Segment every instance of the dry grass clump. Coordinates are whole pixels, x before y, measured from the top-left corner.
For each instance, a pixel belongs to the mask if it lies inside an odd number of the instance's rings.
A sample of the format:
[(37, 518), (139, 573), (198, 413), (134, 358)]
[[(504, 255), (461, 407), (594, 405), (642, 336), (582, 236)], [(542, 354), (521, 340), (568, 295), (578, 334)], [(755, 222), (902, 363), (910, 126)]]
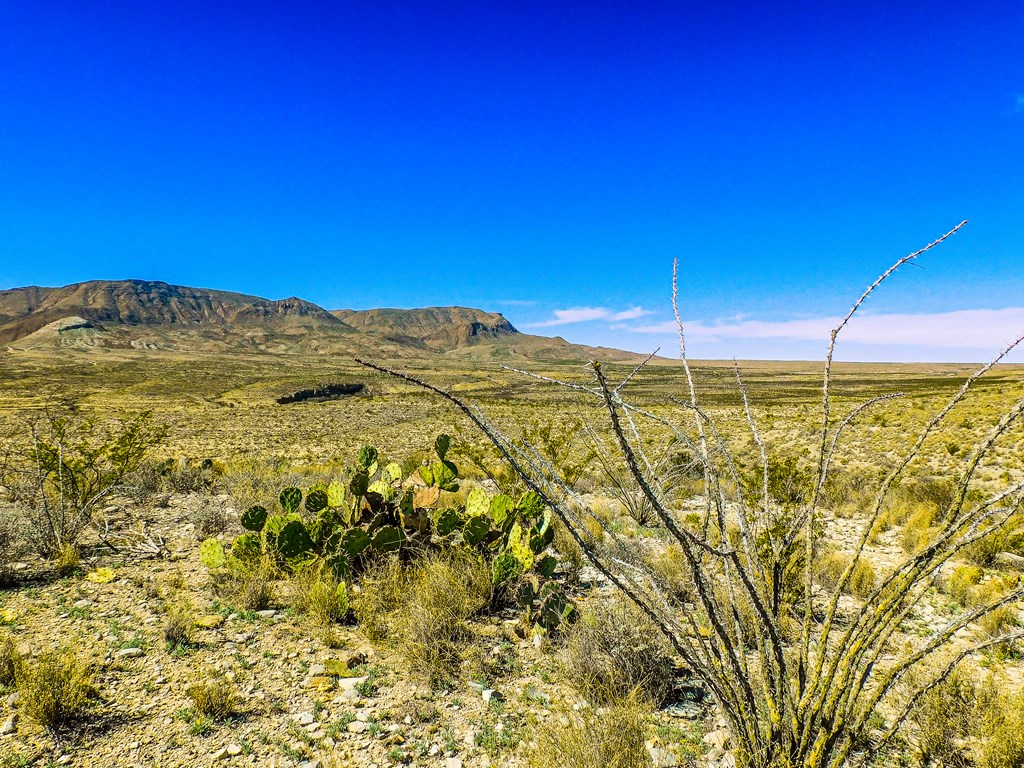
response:
[(977, 689), (976, 731), (979, 742), (975, 757), (978, 768), (1018, 768), (1024, 764), (1024, 691), (1008, 692), (991, 677)]
[(234, 686), (225, 679), (210, 679), (187, 687), (186, 692), (198, 713), (215, 720), (225, 720), (238, 713), (238, 699)]
[(62, 576), (65, 576), (77, 571), (81, 564), (81, 556), (79, 548), (75, 544), (65, 543), (59, 546), (54, 554), (53, 561), (54, 566), (58, 574)]
[(454, 677), (462, 661), (464, 646), (469, 636), (467, 621), (490, 605), (492, 594), (491, 572), (485, 561), (471, 554), (453, 552), (442, 556), (427, 558), (403, 567), (393, 560), (382, 565), (364, 579), (361, 591), (353, 601), (353, 610), (370, 639), (392, 641), (396, 651), (405, 656), (415, 670), (423, 674), (434, 684), (446, 683)]
[[(826, 551), (820, 555), (815, 565), (815, 581), (823, 587), (831, 591), (835, 589), (851, 560), (851, 556), (835, 551)], [(857, 563), (849, 579), (844, 586), (844, 592), (863, 599), (870, 595), (877, 585), (877, 575), (873, 566), (862, 557)]]
[(68, 650), (59, 650), (42, 654), (33, 659), (13, 654), (13, 678), (19, 697), (19, 708), (28, 717), (48, 729), (55, 729), (85, 715), (90, 697), (94, 694), (91, 672), (89, 666), (80, 661), (74, 653)]
[(14, 582), (14, 576), (10, 566), (28, 549), (22, 521), (13, 510), (0, 508), (0, 587)]
[(325, 644), (330, 647), (335, 647), (338, 642), (334, 625), (344, 619), (349, 611), (349, 604), (347, 587), (344, 581), (338, 581), (331, 569), (319, 565), (304, 568), (291, 579), (291, 603), (295, 610), (309, 617), (318, 629)]
[(919, 552), (933, 540), (935, 535), (934, 526), (939, 517), (939, 509), (929, 502), (915, 507), (905, 521), (900, 540), (901, 545), (904, 551), (911, 554)]
[(1012, 519), (998, 530), (966, 547), (963, 553), (965, 558), (976, 565), (985, 566), (991, 566), (995, 561), (997, 555), (1004, 552), (1020, 554), (1024, 551), (1024, 522), (1018, 518)]
[(540, 725), (535, 747), (528, 757), (528, 765), (532, 768), (647, 768), (653, 764), (645, 744), (647, 728), (646, 717), (649, 708), (636, 695), (611, 700), (607, 706), (598, 711), (585, 704), (579, 708), (565, 707)]
[(15, 681), (15, 666), (18, 655), (13, 642), (8, 636), (0, 645), (0, 689), (13, 685)]
[(581, 618), (568, 632), (565, 649), (565, 661), (569, 677), (582, 693), (598, 702), (610, 702), (628, 697), (635, 691), (659, 707), (671, 692), (674, 668), (665, 640), (659, 631), (637, 607), (622, 598), (594, 605), (584, 612)]
[(168, 611), (163, 630), (163, 638), (168, 652), (180, 648), (185, 648), (191, 644), (193, 639), (193, 618), (189, 610), (180, 606), (171, 606)]
[(265, 609), (275, 600), (275, 589), (274, 580), (277, 574), (276, 568), (268, 559), (262, 559), (250, 567), (241, 566), (228, 568), (215, 576), (214, 587), (217, 594), (239, 609), (256, 611)]
[(387, 558), (374, 566), (362, 575), (359, 588), (353, 590), (351, 605), (353, 612), (362, 631), (372, 642), (382, 642), (387, 639), (390, 632), (388, 616), (405, 602), (411, 573), (395, 558)]
[(663, 549), (649, 555), (646, 561), (652, 573), (658, 580), (658, 585), (662, 592), (674, 603), (681, 606), (693, 602), (696, 596), (691, 573), (679, 544), (671, 544)]
[(977, 706), (977, 697), (974, 683), (967, 669), (959, 668), (922, 698), (916, 709), (913, 720), (916, 727), (915, 752), (921, 765), (961, 766), (965, 764), (965, 756), (959, 745), (960, 741), (971, 734), (975, 724), (975, 710)]

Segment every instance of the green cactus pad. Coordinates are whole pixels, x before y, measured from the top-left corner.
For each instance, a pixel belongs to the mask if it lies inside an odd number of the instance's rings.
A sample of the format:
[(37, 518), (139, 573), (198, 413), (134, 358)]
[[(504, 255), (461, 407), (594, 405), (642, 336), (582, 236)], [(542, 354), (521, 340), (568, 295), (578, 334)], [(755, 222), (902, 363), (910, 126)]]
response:
[(309, 491), (306, 497), (305, 504), (307, 511), (312, 514), (316, 514), (322, 510), (328, 507), (328, 496), (327, 491), (321, 488)]
[(387, 525), (380, 528), (374, 535), (372, 540), (373, 548), (379, 552), (390, 552), (397, 551), (406, 540), (406, 536), (400, 528), (391, 525)]
[(402, 480), (403, 476), (402, 470), (400, 465), (394, 462), (387, 464), (383, 471), (381, 479), (387, 482), (393, 483)]
[(201, 544), (199, 549), (201, 562), (207, 567), (211, 569), (221, 568), (227, 565), (227, 560), (223, 546), (220, 541), (213, 539), (206, 539)]
[(436, 438), (434, 447), (437, 455), (443, 461), (450, 447), (451, 439), (449, 435), (445, 434), (441, 434)]
[(242, 527), (250, 531), (257, 532), (262, 531), (266, 522), (268, 513), (265, 507), (258, 505), (254, 505), (242, 513), (240, 520)]
[(524, 493), (519, 499), (516, 504), (516, 510), (522, 516), (532, 521), (540, 517), (543, 512), (545, 507), (544, 503), (539, 494), (532, 490)]
[(340, 541), (340, 546), (349, 558), (354, 558), (362, 554), (364, 550), (371, 545), (371, 537), (362, 528), (353, 528), (345, 532)]
[(521, 608), (527, 609), (531, 608), (538, 595), (538, 587), (536, 578), (531, 578), (521, 581), (516, 590), (516, 598), (518, 603)]
[(525, 572), (522, 564), (515, 556), (508, 552), (504, 552), (497, 557), (492, 561), (492, 582), (494, 586), (500, 586), (518, 579)]
[(369, 485), (366, 493), (377, 493), (386, 502), (393, 501), (397, 494), (396, 489), (389, 483), (382, 480), (378, 480)]
[(286, 559), (295, 558), (308, 552), (313, 548), (314, 544), (304, 525), (300, 521), (292, 520), (285, 525), (276, 539), (276, 548), (280, 555)]
[(369, 487), (369, 475), (364, 471), (359, 471), (353, 475), (350, 481), (350, 489), (357, 498), (361, 498), (365, 496)]
[(331, 570), (335, 578), (342, 581), (348, 578), (351, 574), (351, 564), (348, 558), (344, 554), (340, 554), (333, 557), (327, 561), (327, 565)]
[(250, 565), (259, 559), (262, 554), (262, 544), (260, 536), (254, 532), (249, 532), (236, 537), (231, 548), (231, 556), (244, 565)]
[(282, 509), (289, 514), (297, 511), (302, 501), (302, 493), (300, 489), (293, 487), (288, 487), (281, 491), (279, 499)]
[(554, 536), (554, 528), (548, 527), (542, 534), (534, 534), (530, 537), (529, 546), (533, 553), (538, 555), (546, 549), (552, 543)]
[(327, 486), (328, 506), (333, 507), (339, 507), (343, 506), (345, 502), (346, 490), (345, 486), (341, 482), (333, 481)]
[[(504, 529), (511, 526), (514, 521), (515, 516), (510, 514), (515, 509), (515, 504), (511, 498), (503, 494), (499, 494), (491, 499), (489, 512), (496, 525)], [(506, 522), (511, 519), (506, 528)]]
[(467, 496), (465, 509), (467, 517), (474, 517), (480, 515), (488, 514), (490, 510), (490, 498), (486, 492), (482, 488), (474, 487)]
[(461, 522), (460, 517), (457, 511), (450, 508), (442, 510), (438, 515), (435, 526), (435, 530), (438, 535), (443, 537), (451, 534), (458, 528)]
[(557, 559), (549, 555), (546, 555), (536, 560), (534, 564), (534, 570), (540, 575), (546, 578), (551, 578), (554, 576), (558, 563)]
[[(367, 470), (374, 464), (377, 462), (378, 452), (376, 448), (372, 446), (365, 446), (360, 448), (357, 455), (357, 463), (363, 468)], [(370, 471), (368, 474), (372, 474)]]
[(546, 582), (541, 589), (538, 616), (538, 622), (547, 629), (556, 629), (561, 623), (573, 623), (578, 616), (578, 610), (559, 585), (554, 582)]
[(477, 516), (466, 521), (462, 531), (464, 541), (471, 546), (479, 545), (485, 538), (491, 530), (490, 519), (485, 516)]

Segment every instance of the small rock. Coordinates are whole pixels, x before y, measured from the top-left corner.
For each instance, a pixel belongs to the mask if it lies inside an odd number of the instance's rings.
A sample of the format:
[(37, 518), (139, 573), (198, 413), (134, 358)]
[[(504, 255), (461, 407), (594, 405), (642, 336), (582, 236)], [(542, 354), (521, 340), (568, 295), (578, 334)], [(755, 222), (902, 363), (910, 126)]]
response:
[(719, 768), (736, 768), (737, 764), (735, 756), (732, 752), (729, 752), (724, 755), (719, 763)]
[(314, 715), (310, 712), (302, 712), (297, 714), (294, 718), (298, 724), (303, 725), (307, 725), (312, 724), (315, 720)]
[(236, 756), (242, 754), (242, 748), (239, 744), (232, 743), (225, 748), (228, 755), (231, 756)]
[(224, 617), (219, 614), (208, 614), (195, 619), (194, 624), (199, 627), (210, 629), (220, 626), (224, 621)]
[(225, 758), (229, 755), (226, 748), (220, 748), (212, 753), (211, 756), (214, 761), (220, 760)]
[(463, 768), (463, 764), (461, 758), (457, 757), (447, 757), (445, 763), (445, 768)]
[(362, 733), (366, 731), (368, 727), (367, 723), (359, 720), (357, 720), (348, 724), (347, 729), (349, 732), (357, 734)]
[(503, 697), (497, 690), (487, 688), (482, 691), (482, 697), (485, 703), (489, 703), (492, 701), (501, 701)]
[(309, 675), (313, 677), (319, 676), (327, 674), (327, 667), (322, 664), (317, 663), (310, 666), (308, 670)]
[(115, 653), (115, 658), (138, 658), (144, 656), (144, 651), (140, 648), (135, 647), (131, 648), (125, 648)]
[(341, 690), (346, 691), (354, 691), (356, 687), (367, 680), (366, 675), (361, 677), (343, 678), (338, 680), (338, 685)]
[(15, 733), (17, 729), (18, 715), (16, 712), (10, 716), (0, 727), (0, 735), (7, 735)]
[(277, 615), (277, 611), (273, 609), (267, 609), (265, 610), (257, 611), (256, 615), (261, 618), (268, 619), (273, 618)]
[(72, 607), (81, 609), (90, 607), (94, 603), (88, 599), (81, 599), (74, 603)]

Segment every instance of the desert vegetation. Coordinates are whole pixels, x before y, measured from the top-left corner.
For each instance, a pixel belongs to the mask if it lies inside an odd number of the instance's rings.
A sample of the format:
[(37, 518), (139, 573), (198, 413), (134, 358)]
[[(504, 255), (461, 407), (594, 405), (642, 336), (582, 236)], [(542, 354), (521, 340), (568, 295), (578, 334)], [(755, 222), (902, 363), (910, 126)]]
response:
[[(37, 351), (8, 353), (0, 370), (0, 688), (0, 763), (364, 765), (750, 766), (963, 765), (1004, 768), (1021, 764), (1021, 576), (1024, 558), (1021, 368), (1012, 366), (862, 366), (831, 364), (843, 324), (831, 339), (825, 367), (673, 364), (653, 358), (642, 364), (558, 364), (511, 368), (409, 359), (400, 365), (245, 356), (73, 352), (59, 359)], [(363, 386), (349, 397), (278, 405), (276, 400), (322, 380)]]

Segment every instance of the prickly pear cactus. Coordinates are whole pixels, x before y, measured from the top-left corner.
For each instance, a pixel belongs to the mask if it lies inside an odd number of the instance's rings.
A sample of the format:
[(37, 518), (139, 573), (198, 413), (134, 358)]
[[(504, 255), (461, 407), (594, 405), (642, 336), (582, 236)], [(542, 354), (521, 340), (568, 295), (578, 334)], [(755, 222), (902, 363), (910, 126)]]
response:
[(333, 480), (327, 487), (328, 507), (337, 508), (344, 506), (346, 501), (346, 487), (341, 483)]
[(488, 514), (490, 510), (491, 500), (487, 493), (482, 488), (476, 487), (470, 490), (466, 500), (466, 516), (473, 517)]
[(281, 491), (279, 498), (280, 503), (282, 508), (287, 515), (297, 511), (302, 501), (302, 493), (300, 489), (293, 487), (288, 487)]
[(240, 519), (241, 525), (246, 529), (257, 533), (263, 530), (267, 517), (267, 511), (265, 507), (258, 505), (254, 505), (243, 512)]
[(326, 490), (321, 488), (317, 488), (309, 491), (306, 497), (305, 506), (308, 512), (315, 515), (328, 507), (328, 494)]
[(207, 567), (211, 569), (221, 568), (227, 566), (227, 558), (225, 554), (224, 548), (220, 541), (211, 538), (204, 540), (201, 544), (199, 549), (201, 562)]
[(310, 551), (313, 547), (312, 539), (301, 521), (293, 520), (286, 524), (276, 538), (276, 549), (280, 556), (286, 559), (297, 557)]

